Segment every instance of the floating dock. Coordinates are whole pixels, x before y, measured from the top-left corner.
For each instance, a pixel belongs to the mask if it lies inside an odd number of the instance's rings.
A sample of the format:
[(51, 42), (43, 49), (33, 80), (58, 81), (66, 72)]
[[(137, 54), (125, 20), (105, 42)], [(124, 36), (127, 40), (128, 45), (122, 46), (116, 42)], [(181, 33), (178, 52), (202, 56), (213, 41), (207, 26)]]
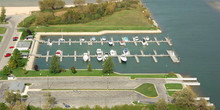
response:
[(174, 63), (179, 63), (180, 61), (175, 52), (171, 50), (167, 50), (167, 52), (169, 55), (171, 59)]
[[(79, 39), (79, 41), (75, 40), (76, 41), (72, 41), (70, 38), (68, 41), (59, 41), (61, 40), (55, 41), (51, 41), (49, 38), (47, 41), (43, 40), (39, 40), (33, 39), (36, 41), (42, 43), (47, 43), (48, 45), (50, 44), (52, 45), (54, 43), (58, 43), (56, 44), (61, 45), (63, 43), (68, 43), (70, 45), (73, 43), (79, 43), (81, 45), (85, 44), (92, 45), (95, 43), (101, 43), (99, 44), (104, 45), (104, 43), (108, 43), (110, 41), (105, 40), (107, 41), (103, 41), (101, 37), (100, 40), (92, 41), (91, 37), (90, 40), (86, 41), (87, 40), (83, 41), (82, 39)], [(172, 46), (171, 40), (169, 38), (165, 37), (165, 40), (159, 40), (155, 37), (154, 36), (154, 40), (152, 40), (146, 41), (147, 45), (149, 43), (156, 43), (159, 47), (161, 43), (166, 43), (170, 46)], [(140, 40), (136, 41), (133, 37), (133, 40), (125, 41), (124, 40), (124, 38), (122, 38), (122, 41), (124, 41), (125, 45), (127, 43), (132, 43), (136, 46), (139, 44), (137, 43), (142, 43), (142, 41)], [(113, 45), (114, 47), (115, 43), (120, 43), (121, 41), (119, 40), (115, 40), (115, 42), (113, 38), (111, 38), (112, 43), (113, 41)]]
[[(158, 62), (157, 57), (170, 57), (172, 59), (173, 56), (169, 56), (172, 54), (167, 53), (169, 54), (158, 54), (156, 50), (154, 50), (154, 54), (153, 55), (151, 54), (144, 54), (143, 50), (140, 50), (140, 53), (142, 54), (136, 54), (134, 55), (130, 54), (130, 53), (129, 51), (127, 55), (126, 53), (126, 57), (133, 58), (131, 57), (135, 58), (136, 62), (138, 63), (140, 62), (139, 57), (150, 57), (154, 59), (152, 60), (156, 63)], [(83, 58), (83, 55), (77, 55), (77, 52), (75, 51), (74, 50), (73, 55), (63, 55), (63, 52), (61, 52), (60, 56), (59, 56), (60, 58), (61, 63), (63, 59), (64, 58), (74, 58), (74, 61), (77, 61), (77, 58)], [(46, 62), (48, 62), (49, 57), (51, 57), (54, 55), (49, 55), (49, 53), (51, 52), (47, 51), (47, 55), (35, 54), (31, 54), (29, 55), (41, 58), (46, 58)], [(122, 55), (117, 55), (117, 52), (115, 51), (116, 54), (111, 56), (111, 55), (109, 56), (118, 58), (119, 63), (121, 63), (121, 61), (120, 56)], [(94, 58), (98, 57), (96, 56), (98, 55), (90, 55), (90, 51), (86, 51), (88, 52), (89, 60), (90, 61), (91, 61), (91, 57)], [(175, 60), (171, 60), (175, 63), (179, 63)], [(172, 52), (172, 50), (167, 50), (167, 52)], [(102, 52), (102, 58), (104, 55), (102, 50)]]

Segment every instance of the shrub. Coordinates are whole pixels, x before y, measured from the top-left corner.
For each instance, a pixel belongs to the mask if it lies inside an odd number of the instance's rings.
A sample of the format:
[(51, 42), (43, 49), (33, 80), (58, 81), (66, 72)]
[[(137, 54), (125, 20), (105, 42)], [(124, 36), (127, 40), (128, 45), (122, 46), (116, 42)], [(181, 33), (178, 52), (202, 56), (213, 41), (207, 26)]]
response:
[(76, 67), (71, 67), (70, 69), (72, 73), (75, 73), (73, 74), (77, 73), (77, 72), (75, 68)]
[(170, 72), (168, 75), (168, 77), (175, 77), (176, 75), (174, 72)]
[(62, 68), (61, 71), (62, 72), (66, 72), (66, 69)]
[(35, 71), (39, 71), (39, 69), (38, 65), (34, 65), (34, 69)]

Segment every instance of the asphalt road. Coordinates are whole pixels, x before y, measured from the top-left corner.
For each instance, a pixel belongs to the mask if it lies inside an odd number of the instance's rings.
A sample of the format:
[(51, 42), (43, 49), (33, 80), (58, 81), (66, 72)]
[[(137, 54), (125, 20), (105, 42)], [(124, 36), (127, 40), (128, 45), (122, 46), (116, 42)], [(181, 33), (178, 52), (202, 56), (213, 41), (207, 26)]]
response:
[(13, 39), (12, 38), (19, 35), (20, 33), (17, 32), (17, 27), (18, 23), (19, 23), (26, 17), (28, 16), (26, 15), (15, 15), (11, 16), (7, 16), (7, 18), (11, 18), (8, 20), (9, 24), (4, 24), (0, 25), (0, 27), (6, 27), (7, 29), (6, 33), (4, 35), (2, 40), (0, 44), (0, 70), (6, 65), (7, 65), (8, 59), (9, 61), (9, 58), (5, 58), (4, 55), (7, 53), (12, 53), (13, 49), (9, 49), (10, 46), (15, 46), (16, 44), (16, 42), (11, 40)]

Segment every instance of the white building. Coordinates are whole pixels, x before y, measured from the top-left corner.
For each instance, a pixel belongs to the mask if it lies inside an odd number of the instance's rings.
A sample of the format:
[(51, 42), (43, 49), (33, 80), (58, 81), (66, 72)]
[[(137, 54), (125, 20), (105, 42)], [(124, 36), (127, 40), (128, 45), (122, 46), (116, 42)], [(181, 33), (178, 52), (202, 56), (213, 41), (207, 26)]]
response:
[(19, 50), (29, 50), (31, 46), (31, 42), (29, 42), (21, 41), (20, 43), (19, 41), (16, 48)]

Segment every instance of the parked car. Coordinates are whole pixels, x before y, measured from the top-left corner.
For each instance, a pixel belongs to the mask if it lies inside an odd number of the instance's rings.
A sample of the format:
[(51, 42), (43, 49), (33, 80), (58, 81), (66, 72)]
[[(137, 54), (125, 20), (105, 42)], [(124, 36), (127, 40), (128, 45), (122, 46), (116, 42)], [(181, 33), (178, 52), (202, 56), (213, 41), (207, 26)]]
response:
[(11, 55), (11, 53), (5, 53), (7, 54), (3, 56), (5, 57), (10, 57)]
[(19, 37), (13, 37), (13, 41), (17, 41)]
[(11, 49), (12, 49), (15, 47), (13, 46), (8, 47)]

